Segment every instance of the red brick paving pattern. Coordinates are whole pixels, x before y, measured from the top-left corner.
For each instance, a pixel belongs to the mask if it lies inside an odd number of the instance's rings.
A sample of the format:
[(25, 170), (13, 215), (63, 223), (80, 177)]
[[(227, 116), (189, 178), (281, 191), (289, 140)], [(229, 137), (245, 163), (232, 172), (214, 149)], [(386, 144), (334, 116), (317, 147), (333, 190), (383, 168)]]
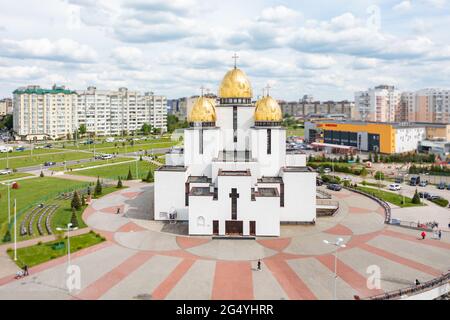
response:
[(370, 253), (383, 257), (387, 259), (411, 268), (418, 270), (422, 272), (427, 273), (435, 277), (441, 276), (442, 272), (429, 266), (423, 264), (397, 255), (370, 245), (364, 243), (359, 245), (359, 249), (360, 248)]
[(195, 260), (190, 259), (186, 259), (177, 265), (177, 266), (160, 284), (152, 293), (151, 295), (153, 299), (159, 300), (163, 299), (167, 296), (180, 280), (187, 272), (191, 267), (194, 264)]
[(276, 239), (263, 239), (257, 240), (258, 243), (263, 246), (270, 249), (277, 251), (283, 251), (291, 242), (291, 238), (280, 238)]
[(370, 213), (375, 211), (369, 209), (352, 206), (349, 206), (349, 213), (357, 214), (360, 213)]
[(212, 239), (201, 238), (189, 237), (177, 236), (176, 239), (176, 241), (179, 247), (183, 249), (186, 249), (198, 246), (209, 242)]
[(351, 235), (353, 234), (352, 230), (347, 227), (340, 224), (338, 224), (333, 227), (324, 231), (326, 233), (336, 235)]
[[(392, 237), (410, 241), (413, 242), (445, 249), (450, 250), (450, 243), (442, 242), (438, 240), (427, 239), (423, 240), (422, 240), (420, 236), (421, 231), (417, 231), (417, 237), (386, 229), (381, 232), (384, 235)], [(431, 233), (427, 232), (427, 237), (430, 237)]]
[[(361, 297), (365, 297), (380, 294), (384, 292), (378, 289), (367, 289), (367, 282), (366, 278), (349, 266), (341, 261), (340, 259), (337, 259), (337, 272), (338, 276), (358, 292)], [(316, 257), (316, 259), (329, 269), (330, 271), (334, 273), (335, 265), (335, 257), (331, 254)]]
[(77, 298), (82, 299), (86, 299), (91, 300), (98, 299), (111, 289), (113, 287), (120, 282), (150, 259), (154, 255), (146, 251), (142, 251), (137, 253), (110, 271), (105, 274), (100, 278), (91, 284), (80, 293), (77, 296)]
[(120, 193), (120, 195), (126, 197), (130, 199), (134, 198), (143, 193), (144, 192), (124, 192)]
[(117, 213), (117, 209), (120, 208), (120, 213), (123, 213), (124, 211), (124, 205), (119, 205), (121, 206), (115, 206), (104, 208), (101, 209), (96, 212), (106, 213), (115, 214)]
[(119, 228), (116, 232), (135, 232), (148, 230), (132, 222), (130, 222), (126, 224)]
[(316, 300), (317, 298), (304, 282), (300, 279), (296, 273), (290, 267), (287, 262), (281, 259), (269, 258), (264, 260), (265, 265), (269, 268), (273, 275), (290, 299), (295, 300)]
[(252, 268), (250, 262), (217, 261), (216, 264), (213, 287), (211, 300), (247, 300), (254, 299), (253, 288)]

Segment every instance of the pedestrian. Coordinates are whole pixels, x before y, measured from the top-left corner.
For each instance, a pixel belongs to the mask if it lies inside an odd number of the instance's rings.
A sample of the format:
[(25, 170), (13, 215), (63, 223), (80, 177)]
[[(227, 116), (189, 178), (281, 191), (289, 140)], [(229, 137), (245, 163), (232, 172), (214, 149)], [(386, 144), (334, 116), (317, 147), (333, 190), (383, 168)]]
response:
[(442, 234), (441, 230), (438, 231), (438, 236), (439, 240), (441, 240)]
[(120, 207), (118, 207), (117, 210), (117, 214), (120, 214)]
[(24, 274), (24, 276), (28, 276), (29, 275), (28, 266), (26, 265), (25, 264), (23, 268)]
[(417, 278), (415, 281), (415, 285), (420, 285), (420, 282)]
[(422, 231), (421, 236), (423, 241), (425, 239), (426, 235), (425, 231)]
[(261, 271), (261, 261), (262, 260), (258, 259), (257, 266), (257, 271)]

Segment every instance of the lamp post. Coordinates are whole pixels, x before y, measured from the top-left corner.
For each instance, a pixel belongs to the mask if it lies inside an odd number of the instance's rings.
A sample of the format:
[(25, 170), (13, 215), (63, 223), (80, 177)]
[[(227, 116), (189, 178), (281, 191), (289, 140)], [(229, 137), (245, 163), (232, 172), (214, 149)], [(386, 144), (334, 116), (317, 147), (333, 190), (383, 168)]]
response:
[(347, 246), (341, 242), (345, 241), (341, 238), (337, 238), (335, 243), (330, 242), (327, 240), (323, 240), (324, 243), (328, 245), (332, 245), (336, 247), (335, 248), (334, 256), (335, 254), (334, 271), (334, 300), (337, 300), (337, 259), (338, 249), (340, 248), (344, 248)]
[(14, 261), (17, 261), (17, 227), (16, 210), (16, 199), (14, 199)]
[(2, 184), (7, 186), (8, 208), (8, 222), (9, 224), (11, 219), (10, 204), (10, 186), (15, 182), (9, 182), (11, 183), (4, 182), (6, 183), (2, 183)]
[(57, 227), (56, 229), (59, 231), (63, 231), (67, 232), (68, 242), (68, 265), (70, 268), (71, 263), (70, 252), (70, 231), (74, 231), (78, 229), (78, 227), (72, 228), (72, 223), (68, 223), (67, 226), (67, 228), (63, 228)]

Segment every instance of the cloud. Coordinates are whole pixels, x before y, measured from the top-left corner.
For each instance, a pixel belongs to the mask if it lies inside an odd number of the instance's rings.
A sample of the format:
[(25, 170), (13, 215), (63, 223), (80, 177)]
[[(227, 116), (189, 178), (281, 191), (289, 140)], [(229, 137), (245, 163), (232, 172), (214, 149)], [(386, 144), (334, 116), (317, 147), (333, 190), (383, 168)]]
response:
[(70, 39), (60, 39), (53, 42), (45, 38), (40, 39), (15, 40), (7, 39), (0, 40), (0, 56), (21, 59), (35, 59), (50, 60), (68, 62), (73, 62), (88, 63), (93, 62), (97, 59), (97, 54), (95, 50), (86, 45), (82, 44)]
[(336, 60), (332, 57), (327, 55), (311, 54), (307, 54), (309, 55), (303, 55), (299, 60), (299, 66), (306, 69), (327, 69), (331, 67), (336, 64)]
[(300, 13), (296, 11), (281, 5), (278, 6), (265, 8), (261, 13), (260, 17), (256, 19), (260, 21), (271, 22), (283, 22), (287, 21), (301, 17)]
[(403, 1), (394, 6), (393, 9), (396, 11), (403, 12), (408, 11), (412, 8), (412, 4), (410, 0), (407, 0)]
[(354, 67), (352, 68), (358, 70), (371, 69), (376, 68), (378, 64), (378, 60), (377, 59), (369, 58), (355, 58), (351, 66)]
[(30, 66), (0, 66), (0, 80), (23, 80), (25, 81), (39, 78), (45, 75), (45, 70), (41, 68), (34, 66), (28, 67)]
[(118, 47), (113, 50), (111, 56), (117, 64), (123, 67), (135, 69), (143, 67), (143, 54), (141, 50), (135, 47), (122, 46), (124, 47)]

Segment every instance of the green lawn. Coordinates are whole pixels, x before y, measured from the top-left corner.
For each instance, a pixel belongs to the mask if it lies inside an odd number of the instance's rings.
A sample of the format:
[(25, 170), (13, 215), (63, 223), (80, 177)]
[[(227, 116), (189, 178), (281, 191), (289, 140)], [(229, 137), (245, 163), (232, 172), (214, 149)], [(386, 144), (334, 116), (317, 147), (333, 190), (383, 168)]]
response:
[(14, 173), (5, 175), (1, 175), (0, 177), (0, 181), (12, 180), (25, 177), (32, 176), (34, 175), (28, 173), (24, 173), (16, 172), (18, 173)]
[(111, 146), (112, 147), (107, 147), (97, 148), (96, 146), (96, 152), (103, 153), (116, 153), (114, 152), (122, 153), (126, 153), (142, 151), (155, 149), (158, 148), (168, 148), (173, 146), (177, 144), (179, 142), (170, 141), (166, 141), (168, 142), (155, 142), (149, 143), (135, 144), (132, 146), (127, 144), (125, 147), (120, 144), (117, 145), (117, 147)]
[[(65, 152), (60, 152), (53, 154), (44, 154), (31, 157), (9, 158), (9, 168), (13, 169), (21, 167), (26, 167), (43, 164), (48, 161), (59, 162), (71, 160), (87, 159), (93, 157), (93, 154), (88, 153), (84, 152), (69, 151)], [(7, 160), (3, 158), (0, 161), (0, 168), (7, 168)]]
[[(40, 178), (35, 178), (18, 181), (19, 189), (10, 189), (11, 203), (11, 216), (13, 216), (13, 202), (15, 198), (17, 202), (17, 225), (19, 226), (21, 221), (24, 216), (24, 212), (31, 206), (47, 200), (53, 200), (59, 192), (62, 192), (84, 187), (88, 184), (84, 182), (56, 178), (46, 177)], [(0, 185), (0, 242), (1, 242), (8, 226), (8, 214), (7, 210), (8, 206), (7, 187), (4, 185)]]
[[(135, 159), (133, 158), (129, 158), (122, 157), (118, 158), (115, 158), (107, 160), (94, 160), (92, 159), (91, 161), (67, 166), (67, 170), (74, 169), (87, 168), (100, 165), (105, 165), (109, 164), (118, 163), (129, 161)], [(57, 171), (62, 171), (64, 170), (64, 166), (59, 166), (61, 167), (54, 167), (50, 170)]]
[(46, 149), (40, 148), (38, 149), (34, 149), (32, 153), (31, 150), (17, 151), (15, 151), (7, 153), (0, 153), (0, 159), (6, 158), (9, 157), (9, 158), (16, 157), (28, 157), (32, 154), (33, 155), (38, 155), (50, 153), (64, 152), (64, 150), (56, 149), (50, 148), (52, 149)]
[[(57, 240), (17, 249), (17, 258), (16, 264), (22, 268), (25, 264), (29, 267), (31, 267), (65, 255), (67, 254), (67, 238), (62, 240)], [(105, 238), (101, 237), (100, 235), (93, 232), (90, 232), (85, 234), (74, 236), (70, 238), (70, 248), (72, 253), (105, 241)], [(56, 244), (64, 241), (64, 246), (57, 248), (52, 246)], [(8, 250), (8, 255), (13, 259), (14, 255), (14, 251), (9, 249)]]
[(117, 180), (120, 175), (124, 180), (127, 176), (130, 168), (134, 179), (136, 179), (136, 162), (138, 163), (138, 170), (139, 179), (145, 178), (147, 176), (149, 169), (154, 170), (157, 166), (153, 164), (146, 161), (139, 161), (121, 164), (113, 164), (113, 165), (96, 168), (77, 171), (69, 172), (68, 174), (97, 177), (98, 176), (101, 178)]
[[(364, 192), (368, 193), (383, 200), (393, 204), (400, 207), (406, 207), (421, 206), (424, 204), (416, 204), (412, 203), (412, 199), (406, 196), (404, 197), (400, 195), (395, 193), (382, 190), (379, 190), (374, 188), (358, 186), (357, 189)], [(405, 204), (401, 204), (403, 199), (405, 199)]]
[(288, 128), (287, 131), (286, 135), (289, 136), (298, 136), (303, 137), (304, 135), (304, 128), (295, 128), (297, 129)]

